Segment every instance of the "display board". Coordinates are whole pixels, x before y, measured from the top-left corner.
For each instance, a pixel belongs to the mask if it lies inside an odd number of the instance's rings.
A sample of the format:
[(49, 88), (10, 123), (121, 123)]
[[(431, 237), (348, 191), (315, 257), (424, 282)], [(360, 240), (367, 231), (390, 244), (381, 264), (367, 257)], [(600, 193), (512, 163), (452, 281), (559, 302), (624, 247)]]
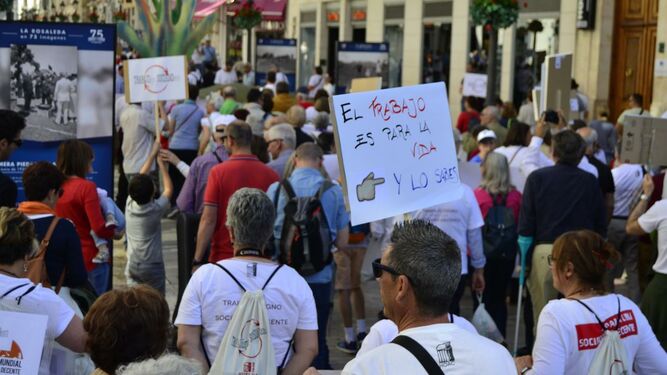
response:
[(464, 74), (463, 88), (463, 92), (462, 92), (464, 96), (470, 96), (484, 98), (486, 97), (487, 81), (487, 75), (485, 74), (469, 73)]
[(621, 159), (623, 163), (642, 164), (654, 167), (667, 165), (667, 148), (664, 147), (664, 140), (667, 139), (667, 119), (633, 115), (629, 115), (625, 117), (623, 129), (623, 137), (621, 147)]
[(39, 373), (47, 326), (48, 316), (7, 311), (0, 311), (0, 374), (7, 374), (36, 375)]
[(13, 153), (8, 161), (0, 162), (0, 170), (18, 184), (18, 201), (25, 200), (21, 177), (24, 169), (32, 163), (40, 160), (55, 161), (57, 149), (61, 141), (69, 139), (82, 139), (92, 146), (95, 154), (91, 178), (97, 186), (113, 194), (113, 168), (112, 159), (114, 107), (114, 52), (116, 44), (116, 30), (114, 25), (98, 24), (84, 24), (12, 22), (0, 22), (0, 109), (11, 109), (26, 117), (27, 126), (22, 133), (23, 145)]
[[(272, 70), (285, 74), (290, 88), (290, 92), (296, 91), (296, 72), (298, 56), (297, 42), (296, 39), (279, 39), (257, 38), (256, 53), (255, 80), (258, 85), (262, 86), (266, 84), (267, 73)], [(302, 75), (308, 76), (311, 72), (302, 72)]]
[(389, 43), (366, 43), (344, 42), (336, 42), (337, 52), (335, 65), (336, 69), (335, 79), (336, 81), (336, 88), (338, 93), (345, 93), (350, 91), (352, 79), (356, 78), (371, 77), (377, 76), (382, 78), (382, 82), (386, 84), (389, 80)]
[(346, 201), (351, 211), (351, 219), (353, 226), (417, 210), (460, 198), (462, 193), (445, 84), (439, 82), (429, 84), (334, 96), (329, 101), (335, 115), (334, 129)]
[(380, 90), (382, 87), (382, 77), (369, 77), (365, 78), (356, 78), (351, 81), (350, 93), (351, 93)]
[(571, 108), (570, 101), (571, 95), (572, 59), (572, 54), (559, 54), (555, 55), (548, 55), (545, 60), (543, 67), (543, 80), (541, 94), (540, 114), (546, 110), (562, 110), (565, 119), (569, 120)]
[(162, 57), (126, 60), (124, 63), (124, 78), (126, 102), (132, 103), (183, 100), (188, 98), (187, 61), (185, 56), (170, 56)]

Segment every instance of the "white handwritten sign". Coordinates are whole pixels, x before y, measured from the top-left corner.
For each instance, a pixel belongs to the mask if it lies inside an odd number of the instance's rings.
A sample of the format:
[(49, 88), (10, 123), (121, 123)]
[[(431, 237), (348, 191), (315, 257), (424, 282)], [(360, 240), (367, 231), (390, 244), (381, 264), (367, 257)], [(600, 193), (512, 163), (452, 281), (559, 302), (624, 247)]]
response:
[(0, 373), (7, 374), (35, 375), (39, 372), (47, 325), (48, 316), (6, 311), (0, 311)]
[(463, 91), (463, 96), (486, 97), (487, 83), (487, 77), (485, 74), (467, 73), (464, 74)]
[(335, 133), (344, 188), (351, 213), (352, 224), (355, 225), (398, 215), (439, 204), (459, 198), (462, 193), (461, 189), (448, 102), (444, 82), (335, 96), (330, 101), (335, 113)]
[(184, 56), (171, 56), (169, 57), (163, 57), (139, 59), (126, 60), (124, 64), (124, 75), (126, 102), (133, 103), (164, 100), (179, 100), (186, 99), (188, 95), (186, 60)]

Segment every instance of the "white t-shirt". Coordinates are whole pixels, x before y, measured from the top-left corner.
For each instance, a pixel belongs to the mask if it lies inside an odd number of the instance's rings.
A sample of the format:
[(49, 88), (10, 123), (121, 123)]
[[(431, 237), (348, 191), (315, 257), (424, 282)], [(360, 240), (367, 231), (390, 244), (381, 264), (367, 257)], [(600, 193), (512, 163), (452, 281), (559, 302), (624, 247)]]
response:
[(24, 284), (28, 284), (16, 289), (3, 298), (0, 304), (0, 310), (4, 309), (5, 304), (9, 304), (12, 311), (43, 315), (48, 315), (47, 329), (46, 334), (48, 338), (55, 339), (62, 335), (74, 316), (74, 312), (65, 302), (49, 288), (43, 288), (40, 283), (29, 293), (22, 297), (19, 305), (16, 305), (16, 298), (27, 292), (34, 285), (28, 278), (13, 278), (0, 273), (0, 297), (13, 288)]
[(318, 90), (324, 87), (324, 79), (323, 75), (315, 74), (309, 77), (308, 86), (312, 86), (314, 88), (308, 92), (308, 97), (313, 98)]
[(223, 69), (221, 69), (217, 71), (217, 72), (214, 79), (214, 84), (219, 85), (223, 85), (237, 83), (238, 79), (235, 71), (233, 70), (227, 72)]
[(325, 154), (323, 158), (323, 166), (329, 175), (330, 178), (335, 181), (340, 181), (340, 173), (337, 155), (335, 154)]
[(288, 84), (290, 83), (286, 74), (282, 72), (276, 72), (276, 83), (280, 82), (284, 82)]
[[(435, 324), (427, 326), (408, 329), (399, 333), (415, 340), (427, 351), (446, 374), (516, 374), (516, 367), (508, 351), (500, 345), (484, 337), (467, 331), (454, 324)], [(391, 374), (401, 375), (406, 374), (416, 375), (427, 374), (424, 368), (412, 354), (401, 346), (394, 344), (386, 344), (378, 347), (350, 361), (343, 369), (342, 375)]]
[[(203, 266), (194, 273), (185, 290), (175, 323), (177, 325), (202, 325), (202, 336), (207, 356), (211, 361), (215, 358), (226, 329), (243, 294), (241, 288), (221, 269), (217, 265), (209, 264)], [(317, 314), (312, 291), (304, 279), (291, 267), (283, 266), (275, 275), (264, 291), (270, 325), (271, 341), (273, 345), (277, 366), (281, 363), (296, 330), (317, 330)], [(228, 259), (218, 263), (231, 272), (248, 291), (259, 290), (277, 266), (273, 263), (254, 262), (240, 259)], [(256, 277), (248, 276), (249, 267), (256, 263)]]
[[(528, 373), (541, 374), (587, 374), (602, 335), (602, 331), (594, 315), (577, 301), (567, 299), (551, 300), (543, 309), (539, 316), (536, 339), (533, 351), (533, 370)], [(635, 303), (623, 296), (613, 294), (604, 296), (597, 296), (581, 300), (601, 319), (607, 328), (615, 329), (617, 324), (618, 304), (617, 295), (620, 300), (621, 314), (619, 334), (629, 360), (638, 374), (667, 374), (667, 355), (658, 342), (646, 318)]]
[(274, 83), (266, 83), (266, 85), (261, 89), (264, 90), (268, 89), (273, 91), (274, 97), (276, 94), (276, 84)]
[(653, 266), (653, 270), (662, 274), (667, 274), (667, 200), (664, 199), (657, 202), (645, 213), (638, 218), (638, 223), (645, 232), (649, 233), (657, 229), (658, 231), (658, 254), (656, 262)]
[[(394, 322), (388, 319), (381, 319), (371, 327), (368, 334), (363, 341), (361, 347), (357, 353), (357, 357), (368, 352), (377, 347), (390, 343), (398, 334), (398, 327)], [(475, 334), (479, 334), (472, 324), (464, 318), (450, 313), (449, 318), (450, 322), (461, 328)]]
[(622, 164), (619, 166), (614, 168), (611, 172), (613, 177), (615, 188), (614, 198), (615, 202), (613, 216), (629, 216), (631, 209), (631, 205), (637, 193), (642, 185), (643, 175), (642, 166), (635, 164)]
[(459, 199), (416, 211), (413, 216), (414, 219), (421, 219), (430, 222), (442, 230), (456, 241), (461, 252), (462, 274), (468, 274), (468, 262), (467, 251), (468, 247), (467, 234), (468, 231), (482, 227), (484, 222), (478, 203), (471, 188), (464, 184), (461, 184), (465, 194)]

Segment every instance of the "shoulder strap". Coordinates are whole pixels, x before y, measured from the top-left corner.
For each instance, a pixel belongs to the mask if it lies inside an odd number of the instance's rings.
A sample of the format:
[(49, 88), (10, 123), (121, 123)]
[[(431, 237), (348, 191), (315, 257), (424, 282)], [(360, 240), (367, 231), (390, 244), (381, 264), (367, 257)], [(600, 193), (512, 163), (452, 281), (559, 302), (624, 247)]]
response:
[(429, 353), (417, 342), (413, 339), (404, 335), (399, 335), (392, 340), (391, 343), (397, 344), (410, 352), (421, 364), (429, 375), (444, 375), (444, 373), (440, 367)]
[(56, 216), (55, 215), (45, 235), (40, 244), (40, 246), (43, 246), (44, 248), (48, 247), (50, 240), (57, 225), (60, 219), (60, 217)]
[(30, 285), (30, 283), (26, 283), (19, 285), (12, 288), (3, 294), (0, 298), (1, 299), (7, 296), (12, 293), (12, 292), (25, 286)]
[(235, 277), (231, 272), (221, 265), (217, 263), (212, 263), (227, 273), (240, 288), (245, 292), (247, 291), (243, 286)]
[[(606, 329), (600, 318), (598, 316), (590, 307), (580, 300), (572, 298), (574, 299), (571, 299), (577, 302), (583, 306), (594, 315), (600, 326), (603, 331), (607, 330)], [(619, 301), (619, 305), (620, 307), (620, 303)]]
[(261, 290), (264, 290), (277, 272), (283, 265), (282, 263), (275, 268), (271, 274), (262, 287)]
[(279, 367), (281, 370), (285, 367), (286, 361), (290, 351), (291, 351), (294, 340), (294, 335), (289, 342), (288, 347), (286, 351), (285, 355)]
[(189, 119), (199, 108), (196, 104), (193, 104), (195, 107), (188, 115), (185, 119), (174, 127), (174, 133), (184, 125)]
[(214, 151), (212, 153), (218, 161), (218, 163), (222, 163), (223, 161), (217, 153), (218, 152)]
[(317, 198), (320, 199), (325, 192), (334, 185), (330, 180), (326, 179), (325, 179), (322, 184), (318, 192)]
[(616, 295), (617, 297), (618, 309), (616, 325), (616, 330), (618, 330), (620, 326), (621, 314), (620, 298)]
[(22, 298), (24, 297), (33, 291), (37, 286), (38, 285), (33, 285), (24, 293), (18, 297), (16, 298), (17, 304), (18, 305), (20, 305)]
[(514, 160), (518, 153), (521, 149), (524, 146), (519, 146), (519, 147), (516, 152), (515, 152), (510, 160), (509, 159), (508, 166), (511, 165), (512, 161)]
[(295, 197), (296, 197), (296, 195), (291, 184), (288, 179), (284, 179), (280, 181), (281, 186), (283, 187), (288, 195), (288, 198), (291, 199)]

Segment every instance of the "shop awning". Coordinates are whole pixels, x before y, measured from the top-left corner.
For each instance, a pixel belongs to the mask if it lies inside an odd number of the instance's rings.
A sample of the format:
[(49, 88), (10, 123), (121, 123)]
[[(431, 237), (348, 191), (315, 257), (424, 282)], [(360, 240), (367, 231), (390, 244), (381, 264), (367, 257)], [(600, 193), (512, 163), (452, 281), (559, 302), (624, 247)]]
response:
[[(262, 19), (266, 21), (284, 21), (284, 14), (287, 0), (253, 0), (256, 7), (262, 10)], [(238, 10), (242, 5), (247, 2), (244, 0), (237, 0), (232, 4), (227, 6), (228, 12), (234, 12)]]
[(195, 9), (194, 18), (203, 18), (211, 14), (217, 10), (221, 6), (227, 1), (225, 0), (198, 0)]

